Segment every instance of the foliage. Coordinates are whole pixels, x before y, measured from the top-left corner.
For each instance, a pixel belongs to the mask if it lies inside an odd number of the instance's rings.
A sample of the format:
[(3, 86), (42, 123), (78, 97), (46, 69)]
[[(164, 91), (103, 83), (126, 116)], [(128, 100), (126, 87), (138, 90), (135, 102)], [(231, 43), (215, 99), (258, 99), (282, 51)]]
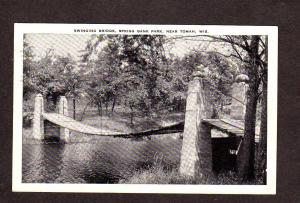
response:
[[(164, 73), (163, 65), (166, 60), (163, 48), (163, 37), (161, 36), (140, 35), (136, 36), (120, 35), (114, 35), (112, 36), (100, 36), (95, 40), (87, 45), (86, 52), (83, 56), (83, 61), (90, 70), (91, 67), (92, 80), (88, 85), (94, 89), (89, 89), (92, 100), (97, 103), (106, 102), (116, 99), (123, 101), (123, 104), (133, 109), (149, 113), (159, 106), (164, 95), (162, 82)], [(98, 53), (97, 48), (101, 43), (101, 42), (105, 44), (102, 50)]]
[(50, 48), (41, 59), (37, 60), (31, 59), (34, 57), (31, 53), (31, 48), (25, 44), (24, 47), (24, 88), (23, 92), (24, 96), (31, 95), (35, 93), (40, 93), (52, 100), (55, 105), (59, 96), (63, 95), (75, 97), (79, 97), (81, 95), (82, 91), (81, 87), (83, 78), (82, 79), (83, 69), (78, 68), (76, 63), (74, 59), (69, 55), (64, 57), (62, 56), (55, 55)]
[[(128, 107), (133, 111), (142, 112), (148, 115), (158, 112), (162, 109), (184, 111), (187, 88), (190, 77), (196, 66), (203, 64), (208, 70), (207, 80), (215, 86), (215, 89), (211, 88), (212, 94), (216, 108), (222, 107), (222, 100), (226, 100), (223, 95), (229, 93), (230, 86), (238, 69), (226, 58), (213, 52), (204, 53), (196, 51), (192, 52), (181, 58), (173, 56), (166, 56), (164, 44), (167, 42), (164, 36), (142, 35), (135, 36), (121, 35), (102, 35), (98, 36), (94, 35), (88, 43), (85, 52), (82, 56), (82, 60), (90, 71), (90, 79), (87, 84), (88, 88), (88, 93), (92, 101), (101, 108), (103, 103), (111, 102), (117, 100), (123, 105)], [(225, 93), (221, 95), (220, 91)]]
[(204, 53), (199, 50), (195, 50), (189, 54), (188, 54), (181, 59), (175, 58), (173, 62), (170, 66), (170, 72), (172, 80), (169, 86), (170, 98), (174, 100), (179, 100), (183, 103), (185, 103), (185, 98), (187, 90), (188, 82), (190, 81), (192, 73), (194, 72), (195, 68), (201, 65), (205, 68), (206, 76), (205, 81), (207, 81), (207, 87), (210, 93), (210, 99), (214, 108), (221, 111), (224, 104), (230, 97), (231, 92), (230, 92), (232, 83), (233, 83), (235, 76), (238, 72), (238, 68), (231, 61), (224, 57), (213, 52), (208, 52)]
[(26, 34), (24, 38), (23, 51), (23, 96), (25, 100), (29, 98), (29, 96), (30, 92), (34, 91), (34, 87), (35, 85), (33, 80), (34, 74), (35, 69), (36, 71), (36, 64), (34, 60), (33, 61), (34, 56), (32, 48), (27, 41)]
[[(239, 175), (242, 182), (254, 180), (255, 169), (254, 165), (255, 159), (255, 145), (254, 141), (256, 121), (256, 115), (258, 99), (261, 94), (259, 87), (263, 84), (267, 84), (267, 70), (268, 66), (267, 55), (266, 36), (252, 35), (254, 36), (208, 36), (216, 42), (223, 42), (229, 44), (234, 52), (230, 56), (237, 58), (244, 64), (243, 69), (244, 72), (249, 78), (247, 94), (246, 113), (245, 116), (245, 134), (243, 140), (242, 158), (241, 160), (240, 173)], [(266, 92), (263, 94), (263, 108), (262, 117), (261, 128), (265, 130), (261, 132), (261, 136), (265, 139), (266, 135), (266, 124), (267, 119), (266, 115), (267, 95), (267, 91), (266, 87), (262, 88)], [(262, 150), (267, 150), (264, 146)]]
[[(245, 120), (245, 132), (241, 173), (241, 179), (248, 181), (254, 178), (254, 161), (255, 157), (254, 146), (254, 140), (257, 103), (262, 96), (262, 104), (266, 105), (267, 63), (266, 36), (194, 36), (201, 41), (223, 45), (227, 52), (197, 49), (180, 57), (165, 53), (165, 46), (167, 42), (166, 36), (154, 35), (93, 35), (87, 43), (80, 63), (70, 56), (57, 56), (53, 50), (49, 50), (39, 59), (33, 55), (32, 47), (28, 44), (25, 34), (24, 47), (24, 88), (23, 92), (25, 101), (32, 93), (41, 93), (55, 104), (59, 95), (64, 95), (75, 98), (87, 96), (89, 100), (97, 106), (100, 115), (104, 104), (107, 108), (110, 103), (113, 110), (116, 103), (129, 109), (131, 113), (131, 123), (133, 123), (133, 116), (138, 113), (150, 116), (155, 115), (163, 109), (171, 111), (184, 111), (187, 88), (193, 72), (197, 66), (203, 65), (210, 91), (211, 103), (214, 109), (221, 110), (224, 103), (230, 95), (230, 87), (238, 73), (248, 74), (249, 80), (249, 89), (247, 93), (247, 106)], [(261, 114), (263, 127), (262, 136), (266, 136), (266, 106)], [(260, 153), (263, 157), (266, 153)], [(262, 95), (261, 90), (265, 91)]]

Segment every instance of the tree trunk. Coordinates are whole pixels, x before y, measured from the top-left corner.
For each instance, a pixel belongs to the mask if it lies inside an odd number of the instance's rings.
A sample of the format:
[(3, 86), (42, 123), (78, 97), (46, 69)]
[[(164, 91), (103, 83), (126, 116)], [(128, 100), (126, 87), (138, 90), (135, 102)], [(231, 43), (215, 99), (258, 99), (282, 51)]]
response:
[[(266, 184), (266, 172), (267, 152), (267, 88), (268, 84), (267, 77), (267, 66), (265, 66), (264, 73), (262, 77), (262, 103), (261, 101), (262, 106), (261, 115), (260, 134), (260, 138), (259, 151), (260, 155), (259, 164), (259, 170), (261, 171), (264, 184)], [(265, 47), (266, 53), (265, 61), (268, 63), (268, 39), (266, 39)]]
[(102, 103), (100, 102), (98, 102), (97, 105), (99, 116), (103, 117), (102, 116)]
[(246, 114), (245, 115), (245, 132), (243, 142), (243, 146), (242, 150), (240, 167), (239, 171), (239, 175), (240, 179), (243, 183), (245, 181), (252, 180), (254, 177), (254, 169), (255, 147), (255, 134), (256, 112), (256, 108), (257, 104), (256, 91), (253, 87), (249, 87), (247, 94)]
[(105, 103), (106, 115), (108, 112), (108, 105), (109, 101), (107, 100)]
[(87, 103), (84, 108), (83, 111), (82, 115), (81, 113), (80, 121), (82, 121), (86, 110), (89, 104), (90, 103)]
[(75, 95), (76, 88), (74, 83), (73, 86), (73, 119), (76, 120), (76, 98), (75, 100), (76, 96), (75, 98), (76, 93)]
[(111, 111), (113, 114), (114, 111), (116, 100), (115, 96), (113, 99), (112, 109), (111, 107)]
[(239, 177), (241, 182), (245, 182), (253, 180), (255, 176), (254, 175), (255, 170), (254, 166), (255, 154), (255, 138), (256, 116), (257, 100), (258, 90), (259, 82), (260, 84), (258, 70), (259, 65), (257, 59), (258, 55), (258, 51), (260, 36), (252, 36), (249, 54), (251, 66), (247, 68), (247, 72), (250, 79), (249, 84), (249, 88), (247, 92), (247, 98), (245, 120), (245, 129), (243, 141), (239, 171)]
[(261, 174), (265, 185), (266, 183), (266, 171), (267, 151), (267, 82), (263, 82), (262, 102), (261, 120), (260, 129), (260, 138), (261, 136), (259, 147), (259, 153), (260, 157), (259, 158), (259, 169), (262, 174)]
[(74, 96), (73, 101), (73, 118), (75, 121), (76, 117), (76, 101)]
[(131, 105), (130, 106), (130, 124), (133, 125), (133, 109)]

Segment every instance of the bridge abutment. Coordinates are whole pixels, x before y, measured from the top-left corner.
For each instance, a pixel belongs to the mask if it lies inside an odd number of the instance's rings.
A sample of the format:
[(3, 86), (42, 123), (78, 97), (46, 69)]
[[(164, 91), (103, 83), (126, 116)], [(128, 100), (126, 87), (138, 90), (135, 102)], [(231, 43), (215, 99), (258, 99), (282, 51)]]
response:
[(33, 125), (33, 130), (32, 134), (34, 139), (41, 140), (45, 139), (44, 138), (44, 126), (42, 114), (44, 112), (43, 101), (43, 97), (41, 94), (37, 94), (34, 101), (34, 108)]
[[(65, 96), (61, 96), (59, 102), (59, 106), (58, 108), (59, 114), (66, 116), (68, 116), (68, 102)], [(68, 141), (69, 143), (69, 139), (70, 135), (69, 129), (62, 127), (60, 127), (60, 139), (67, 143)]]
[(202, 123), (201, 120), (207, 118), (208, 114), (207, 109), (207, 102), (205, 98), (205, 93), (203, 85), (203, 80), (202, 75), (195, 75), (189, 85), (188, 91), (185, 120), (182, 149), (181, 153), (180, 170), (180, 175), (188, 176), (194, 178), (200, 177), (203, 175), (209, 175), (212, 171), (212, 153), (211, 140), (210, 129), (207, 125)]
[(246, 111), (246, 94), (248, 87), (247, 83), (246, 83), (248, 80), (248, 76), (241, 74), (242, 75), (238, 75), (236, 79), (234, 84), (232, 86), (232, 101), (231, 105), (230, 116), (232, 119), (239, 120), (244, 120), (244, 116)]

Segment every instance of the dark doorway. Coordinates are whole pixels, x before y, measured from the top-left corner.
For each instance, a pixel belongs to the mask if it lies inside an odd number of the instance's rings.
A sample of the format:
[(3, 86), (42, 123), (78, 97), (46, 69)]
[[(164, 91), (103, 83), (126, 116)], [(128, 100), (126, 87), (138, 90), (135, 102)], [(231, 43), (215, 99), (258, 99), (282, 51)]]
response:
[(213, 171), (217, 173), (221, 172), (222, 171), (230, 171), (228, 170), (236, 171), (237, 169), (237, 157), (235, 153), (238, 146), (238, 139), (235, 137), (230, 137), (228, 138), (212, 138), (212, 151), (213, 167)]

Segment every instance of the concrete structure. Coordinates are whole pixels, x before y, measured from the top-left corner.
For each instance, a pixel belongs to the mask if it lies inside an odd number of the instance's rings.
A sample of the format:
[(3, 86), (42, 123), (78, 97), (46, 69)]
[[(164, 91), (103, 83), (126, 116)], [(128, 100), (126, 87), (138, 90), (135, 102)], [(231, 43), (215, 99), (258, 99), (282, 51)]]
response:
[(40, 140), (44, 139), (44, 126), (43, 119), (42, 115), (44, 111), (43, 102), (43, 98), (41, 94), (37, 94), (34, 101), (35, 101), (34, 106), (33, 126), (33, 130), (32, 134), (34, 139)]
[(201, 122), (203, 119), (207, 118), (207, 106), (206, 102), (204, 89), (203, 84), (203, 74), (199, 73), (195, 73), (193, 78), (191, 82), (189, 83), (187, 100), (186, 109), (182, 148), (180, 166), (180, 173), (185, 176), (196, 177), (209, 174), (212, 170), (212, 166), (211, 141), (210, 130), (206, 124)]
[[(245, 75), (241, 75), (237, 76), (236, 81), (232, 87), (232, 101), (230, 118), (226, 119), (211, 119), (211, 111), (209, 99), (210, 95), (205, 86), (208, 81), (204, 81), (205, 76), (202, 71), (198, 71), (193, 74), (193, 78), (189, 85), (188, 90), (185, 119), (181, 157), (180, 166), (180, 174), (194, 178), (201, 177), (202, 175), (209, 176), (213, 171), (217, 172), (223, 169), (236, 169), (236, 160), (240, 147), (239, 148), (244, 132), (244, 123), (243, 123), (245, 111), (247, 84), (248, 77)], [(199, 67), (203, 70), (205, 68)]]
[[(70, 141), (69, 140), (69, 129), (66, 128), (52, 123), (45, 119), (44, 118), (46, 114), (44, 111), (43, 97), (41, 94), (37, 94), (35, 98), (34, 110), (33, 125), (33, 130), (32, 134), (34, 139), (41, 140), (45, 139), (46, 134), (48, 137), (53, 135), (60, 136), (58, 137), (66, 142)], [(68, 103), (66, 97), (62, 96), (59, 101), (58, 111), (60, 115), (67, 116), (68, 116)]]
[(246, 83), (248, 81), (248, 77), (245, 75), (241, 74), (236, 77), (235, 82), (232, 86), (232, 100), (230, 113), (230, 117), (233, 119), (240, 120), (244, 120), (244, 117), (246, 109), (246, 105), (247, 99), (246, 94), (248, 86)]
[[(59, 102), (59, 106), (58, 108), (59, 114), (66, 116), (68, 116), (68, 102), (65, 96), (61, 96)], [(60, 129), (60, 139), (64, 140), (66, 142), (70, 141), (69, 140), (70, 134), (69, 129), (61, 126)]]

